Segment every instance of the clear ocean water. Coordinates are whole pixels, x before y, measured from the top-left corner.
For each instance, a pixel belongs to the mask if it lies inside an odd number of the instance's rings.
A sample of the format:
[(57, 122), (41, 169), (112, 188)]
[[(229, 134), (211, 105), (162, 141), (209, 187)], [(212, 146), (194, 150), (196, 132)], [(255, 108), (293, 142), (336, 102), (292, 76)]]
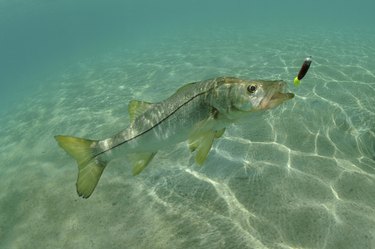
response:
[[(375, 30), (374, 1), (247, 1), (243, 0), (141, 1), (72, 1), (8, 1), (0, 1), (0, 232), (0, 248), (283, 248), (347, 248), (366, 249), (375, 248)], [(225, 75), (251, 79), (284, 79), (296, 97), (279, 107), (259, 115), (251, 115), (243, 122), (230, 126), (222, 138), (216, 141), (204, 166), (197, 166), (185, 143), (158, 153), (147, 169), (136, 177), (132, 177), (130, 164), (120, 160), (110, 163), (93, 195), (88, 199), (78, 198), (75, 188), (77, 169), (75, 161), (59, 148), (53, 137), (59, 133), (97, 139), (112, 135), (128, 126), (127, 103), (133, 99), (155, 102), (165, 99), (183, 84)], [(307, 55), (314, 56), (310, 70), (297, 89), (292, 82)]]

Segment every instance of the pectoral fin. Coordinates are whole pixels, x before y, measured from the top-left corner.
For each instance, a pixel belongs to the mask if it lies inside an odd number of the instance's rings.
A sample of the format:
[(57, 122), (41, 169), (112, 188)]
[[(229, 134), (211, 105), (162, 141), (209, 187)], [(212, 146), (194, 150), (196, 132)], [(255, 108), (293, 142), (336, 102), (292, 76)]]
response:
[(188, 145), (191, 152), (194, 152), (198, 147), (201, 142), (201, 137), (196, 137), (194, 138), (190, 138), (188, 141)]
[(188, 141), (189, 148), (191, 152), (196, 151), (196, 155), (195, 160), (198, 165), (202, 165), (205, 161), (212, 146), (214, 139), (222, 136), (225, 132), (225, 128), (218, 130), (214, 130), (215, 124), (215, 119), (212, 115), (210, 117), (196, 124), (195, 128), (190, 135)]
[(195, 127), (190, 135), (188, 140), (189, 148), (191, 152), (195, 151), (202, 142), (202, 139), (204, 139), (208, 133), (212, 133), (211, 128), (213, 124), (213, 122), (211, 121), (215, 120), (211, 117), (208, 118), (199, 122), (195, 125)]
[(197, 151), (195, 157), (195, 162), (200, 165), (201, 165), (205, 162), (208, 155), (208, 152), (210, 152), (212, 145), (213, 142), (216, 136), (221, 134), (224, 132), (217, 133), (219, 132), (216, 131), (208, 131), (204, 133), (199, 134), (201, 135), (199, 136), (193, 136), (195, 137), (189, 139), (189, 145), (190, 151)]
[(142, 172), (153, 158), (157, 152), (154, 152), (150, 153), (142, 153), (134, 154), (131, 156), (131, 160), (133, 165), (132, 171), (133, 175), (137, 175)]

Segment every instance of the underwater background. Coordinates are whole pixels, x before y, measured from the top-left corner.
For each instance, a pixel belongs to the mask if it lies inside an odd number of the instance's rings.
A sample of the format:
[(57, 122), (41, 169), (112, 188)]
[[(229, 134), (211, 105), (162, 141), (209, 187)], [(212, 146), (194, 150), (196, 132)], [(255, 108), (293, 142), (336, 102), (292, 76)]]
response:
[[(373, 1), (295, 1), (208, 0), (174, 1), (170, 0), (96, 1), (80, 0), (50, 1), (0, 0), (0, 248), (296, 248), (375, 248), (375, 18)], [(110, 136), (129, 125), (127, 103), (133, 99), (155, 102), (165, 99), (186, 83), (213, 78), (219, 76), (235, 76), (246, 79), (284, 79), (297, 97), (262, 115), (250, 115), (245, 121), (228, 127), (224, 136), (216, 141), (204, 166), (197, 166), (185, 143), (158, 153), (148, 167), (137, 177), (131, 176), (131, 165), (119, 159), (108, 166), (92, 196), (88, 199), (78, 198), (75, 188), (77, 165), (55, 142), (54, 135), (61, 134), (98, 139)], [(297, 89), (292, 83), (305, 57), (310, 55), (314, 58), (311, 68)]]

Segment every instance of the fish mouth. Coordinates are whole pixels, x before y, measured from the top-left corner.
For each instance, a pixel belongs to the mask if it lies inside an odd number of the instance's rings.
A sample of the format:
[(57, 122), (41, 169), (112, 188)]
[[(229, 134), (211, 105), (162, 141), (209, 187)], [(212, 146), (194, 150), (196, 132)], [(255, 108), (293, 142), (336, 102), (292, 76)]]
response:
[(286, 101), (291, 99), (295, 97), (294, 93), (286, 92), (282, 92), (286, 85), (285, 82), (281, 81), (276, 85), (272, 85), (274, 89), (269, 89), (269, 93), (262, 101), (260, 105), (261, 109), (268, 109), (273, 108), (281, 104)]
[(294, 97), (294, 93), (288, 93), (290, 92), (285, 93), (281, 92), (276, 92), (278, 93), (275, 93), (271, 96), (270, 101), (281, 101), (279, 100), (285, 101), (293, 98)]

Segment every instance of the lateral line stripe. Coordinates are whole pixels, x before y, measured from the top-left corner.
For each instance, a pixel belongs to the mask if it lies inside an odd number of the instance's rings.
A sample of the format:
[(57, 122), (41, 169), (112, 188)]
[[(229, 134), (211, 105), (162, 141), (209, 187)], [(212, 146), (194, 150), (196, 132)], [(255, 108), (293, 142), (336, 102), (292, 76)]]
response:
[(177, 108), (167, 116), (153, 126), (146, 130), (141, 133), (140, 133), (133, 137), (120, 143), (115, 145), (112, 147), (100, 152), (94, 156), (92, 157), (96, 157), (102, 154), (118, 147), (128, 142), (137, 138), (138, 137), (143, 135), (153, 129), (159, 125), (175, 113), (184, 106), (190, 102), (197, 97), (201, 96), (201, 95), (205, 94), (210, 91), (217, 86), (216, 85), (211, 88), (210, 88), (206, 91), (200, 93), (194, 96), (190, 99), (185, 102)]

